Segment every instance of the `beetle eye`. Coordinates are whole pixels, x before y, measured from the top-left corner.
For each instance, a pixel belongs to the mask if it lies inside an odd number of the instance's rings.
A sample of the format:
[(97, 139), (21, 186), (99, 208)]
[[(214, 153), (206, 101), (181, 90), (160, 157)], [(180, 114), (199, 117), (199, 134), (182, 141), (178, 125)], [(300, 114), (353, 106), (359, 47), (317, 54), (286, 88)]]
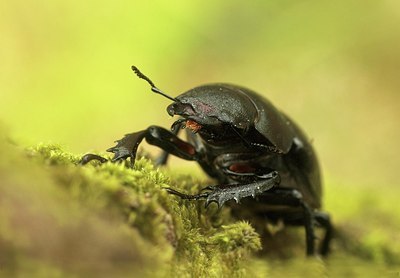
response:
[(176, 103), (176, 102), (171, 104), (167, 107), (167, 111), (170, 116), (179, 115), (193, 115), (196, 113), (190, 104), (188, 104)]
[(167, 108), (167, 112), (170, 116), (174, 116), (175, 112), (175, 110), (173, 106), (173, 104), (169, 105)]

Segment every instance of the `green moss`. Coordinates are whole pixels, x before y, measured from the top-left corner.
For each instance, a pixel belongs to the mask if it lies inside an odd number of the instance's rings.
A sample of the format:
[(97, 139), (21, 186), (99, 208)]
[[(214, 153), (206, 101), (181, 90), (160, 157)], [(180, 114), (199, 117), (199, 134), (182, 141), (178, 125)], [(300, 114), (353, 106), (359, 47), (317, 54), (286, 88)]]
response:
[[(335, 191), (327, 189), (327, 206), (333, 217), (338, 232), (332, 246), (332, 255), (327, 259), (314, 258), (305, 260), (302, 229), (290, 228), (288, 235), (279, 232), (271, 240), (283, 242), (277, 250), (274, 245), (262, 244), (260, 237), (250, 223), (232, 218), (228, 206), (219, 211), (212, 204), (208, 209), (204, 209), (204, 203), (187, 201), (168, 194), (162, 188), (169, 186), (191, 192), (196, 192), (207, 184), (192, 175), (184, 175), (158, 169), (146, 158), (139, 158), (132, 169), (128, 163), (117, 164), (92, 162), (84, 166), (77, 165), (81, 156), (68, 153), (57, 145), (40, 144), (27, 150), (21, 150), (1, 140), (0, 148), (3, 158), (0, 162), (0, 274), (8, 276), (50, 277), (74, 277), (95, 276), (106, 277), (155, 277), (279, 277), (283, 276), (304, 277), (341, 276), (345, 275), (362, 276), (385, 271), (389, 274), (394, 273), (400, 269), (398, 234), (399, 218), (391, 215), (388, 205), (379, 206), (385, 196), (375, 194), (371, 191), (362, 195), (352, 189), (338, 200)], [(261, 246), (264, 246), (264, 252), (260, 254)], [(286, 249), (286, 256), (281, 256)]]
[[(185, 202), (167, 194), (162, 187), (171, 186), (171, 182), (166, 173), (154, 168), (151, 162), (144, 158), (138, 160), (132, 170), (125, 163), (119, 164), (109, 163), (101, 164), (93, 162), (85, 166), (78, 166), (80, 156), (64, 152), (59, 146), (40, 144), (25, 151), (21, 151), (2, 144), (1, 152), (11, 160), (13, 165), (2, 163), (1, 174), (3, 181), (1, 188), (0, 225), (0, 238), (8, 253), (0, 255), (0, 259), (7, 273), (29, 274), (40, 277), (47, 273), (51, 276), (94, 274), (110, 275), (120, 274), (177, 275), (211, 276), (230, 275), (237, 276), (242, 272), (240, 265), (251, 257), (251, 252), (260, 248), (259, 236), (248, 223), (235, 221), (225, 212), (212, 217), (195, 203)], [(236, 260), (239, 255), (243, 260)]]

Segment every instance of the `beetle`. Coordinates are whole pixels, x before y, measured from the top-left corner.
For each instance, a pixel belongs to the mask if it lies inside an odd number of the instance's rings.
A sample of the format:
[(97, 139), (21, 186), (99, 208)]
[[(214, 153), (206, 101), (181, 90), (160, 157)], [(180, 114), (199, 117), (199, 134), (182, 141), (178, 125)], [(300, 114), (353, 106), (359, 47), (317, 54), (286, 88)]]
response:
[[(135, 161), (138, 147), (144, 138), (149, 144), (157, 146), (164, 151), (157, 161), (158, 165), (165, 165), (170, 154), (186, 160), (196, 161), (208, 175), (218, 181), (218, 185), (205, 187), (199, 194), (190, 195), (171, 188), (165, 188), (168, 192), (183, 199), (194, 200), (205, 199), (206, 208), (213, 201), (221, 208), (228, 201), (234, 200), (245, 208), (250, 209), (253, 214), (275, 221), (281, 220), (290, 225), (300, 225), (305, 227), (306, 255), (315, 255), (315, 225), (322, 226), (325, 230), (325, 235), (322, 241), (319, 252), (325, 256), (328, 252), (333, 230), (329, 215), (320, 210), (322, 196), (320, 170), (316, 155), (310, 141), (296, 123), (265, 98), (249, 89), (239, 86), (223, 83), (209, 84), (196, 87), (174, 98), (166, 94), (155, 86), (155, 84), (136, 67), (132, 65), (132, 69), (138, 77), (148, 82), (152, 91), (173, 101), (167, 108), (168, 115), (180, 117), (172, 125), (170, 131), (162, 127), (154, 125), (142, 131), (127, 134), (121, 139), (116, 141), (117, 145), (107, 150), (114, 153), (113, 162), (124, 160), (130, 158), (132, 165)], [(85, 164), (94, 159), (105, 163), (106, 159), (94, 154), (88, 154), (82, 157), (81, 164)], [(184, 141), (178, 137), (179, 130), (186, 128), (188, 140)]]

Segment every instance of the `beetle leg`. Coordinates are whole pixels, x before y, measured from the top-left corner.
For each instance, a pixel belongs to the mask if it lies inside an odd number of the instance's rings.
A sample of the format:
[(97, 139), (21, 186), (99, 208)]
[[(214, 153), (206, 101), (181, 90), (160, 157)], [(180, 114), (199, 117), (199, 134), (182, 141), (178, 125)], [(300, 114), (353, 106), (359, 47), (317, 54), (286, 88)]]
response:
[(283, 153), (282, 150), (281, 150), (275, 146), (268, 145), (259, 143), (251, 142), (244, 137), (243, 136), (232, 124), (231, 126), (232, 130), (240, 137), (243, 142), (248, 148), (253, 147), (264, 149), (272, 153), (282, 154)]
[(83, 156), (79, 162), (79, 165), (84, 165), (93, 160), (97, 160), (101, 162), (102, 163), (104, 163), (108, 161), (107, 159), (95, 154), (87, 154)]
[[(139, 144), (143, 140), (146, 135), (146, 130), (142, 131), (125, 135), (122, 139), (116, 141), (117, 145), (114, 147), (106, 150), (115, 154), (111, 162), (119, 161), (123, 160), (131, 156), (132, 167), (135, 158), (137, 149)], [(103, 163), (107, 160), (97, 155), (92, 154), (88, 154), (83, 156), (80, 162), (81, 165), (87, 164), (90, 160), (98, 160)]]
[[(289, 188), (283, 188), (274, 188), (267, 192), (265, 192), (259, 196), (259, 201), (266, 204), (277, 205), (282, 205), (292, 207), (300, 207), (302, 210), (302, 218), (298, 219), (305, 229), (306, 239), (306, 252), (308, 256), (314, 255), (315, 251), (315, 243), (314, 222), (318, 219), (316, 215), (309, 206), (303, 199), (302, 194), (297, 190)], [(296, 219), (290, 219), (290, 221), (296, 222)]]
[(190, 144), (180, 139), (173, 133), (159, 126), (151, 126), (145, 130), (125, 135), (122, 139), (116, 141), (117, 145), (107, 150), (114, 153), (113, 162), (120, 160), (127, 159), (129, 156), (133, 165), (134, 163), (138, 147), (144, 138), (149, 144), (157, 146), (168, 153), (187, 160), (198, 160), (199, 156), (194, 147)]
[[(222, 207), (225, 203), (230, 200), (235, 200), (238, 204), (241, 199), (248, 197), (255, 197), (271, 189), (280, 183), (280, 177), (277, 171), (273, 171), (261, 178), (256, 179), (251, 182), (247, 183), (239, 184), (222, 184), (213, 186), (209, 186), (203, 189), (200, 194), (191, 195), (185, 194), (170, 188), (165, 189), (171, 194), (177, 195), (183, 199), (195, 200), (202, 199), (206, 199), (205, 206), (207, 207), (212, 202), (217, 203), (218, 207)], [(206, 192), (202, 192), (206, 190), (210, 190)]]
[[(171, 188), (165, 187), (164, 189), (170, 194), (176, 195), (180, 197), (182, 199), (194, 200), (198, 200), (201, 199), (206, 198), (209, 196), (209, 192), (196, 194), (192, 195), (183, 193), (178, 191)], [(208, 189), (207, 187), (206, 189), (202, 189), (202, 191)]]
[[(227, 174), (230, 175), (244, 177), (242, 176), (255, 177), (260, 179), (264, 179), (269, 177), (269, 172), (271, 171), (261, 171), (263, 170), (252, 172), (236, 172), (226, 168), (223, 168), (222, 171)], [(262, 169), (265, 170), (267, 169)]]
[(331, 223), (330, 217), (327, 213), (321, 212), (317, 211), (319, 212), (314, 212), (314, 215), (315, 219), (319, 225), (325, 228), (325, 235), (320, 248), (320, 254), (322, 255), (326, 255), (330, 252), (329, 248), (330, 242), (333, 236), (334, 230), (333, 231), (333, 226)]

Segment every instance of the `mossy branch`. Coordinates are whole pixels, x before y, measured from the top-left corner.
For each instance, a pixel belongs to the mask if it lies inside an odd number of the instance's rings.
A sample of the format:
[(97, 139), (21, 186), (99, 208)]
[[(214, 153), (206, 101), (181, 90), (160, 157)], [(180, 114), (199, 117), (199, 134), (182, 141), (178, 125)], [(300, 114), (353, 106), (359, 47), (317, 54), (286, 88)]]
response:
[[(255, 255), (262, 247), (259, 235), (249, 223), (232, 218), (228, 205), (220, 211), (212, 206), (205, 210), (203, 203), (187, 201), (168, 194), (163, 188), (171, 186), (195, 193), (207, 184), (190, 175), (182, 175), (155, 168), (149, 159), (141, 157), (136, 162), (134, 168), (130, 168), (128, 163), (101, 163), (93, 162), (84, 166), (77, 165), (81, 156), (63, 151), (58, 145), (40, 144), (27, 150), (22, 150), (1, 141), (0, 150), (4, 159), (0, 160), (0, 275), (11, 276), (47, 277), (70, 276), (129, 277), (257, 277), (289, 275), (314, 277), (329, 274), (350, 275), (364, 273), (371, 273), (371, 269), (395, 269), (400, 265), (398, 243), (393, 241), (393, 234), (379, 231), (372, 234), (344, 224), (350, 216), (343, 215), (339, 227), (332, 254), (328, 261), (315, 259), (305, 261), (301, 233), (298, 229), (289, 237), (273, 237), (273, 242), (286, 246), (296, 241), (297, 247), (285, 249), (293, 251), (281, 261), (279, 249), (262, 258)], [(349, 267), (353, 263), (362, 265), (365, 270), (358, 272)], [(398, 227), (397, 220), (393, 219), (386, 223)], [(332, 213), (340, 216), (340, 208)], [(361, 213), (353, 219), (363, 219)], [(335, 268), (337, 261), (343, 267)]]

